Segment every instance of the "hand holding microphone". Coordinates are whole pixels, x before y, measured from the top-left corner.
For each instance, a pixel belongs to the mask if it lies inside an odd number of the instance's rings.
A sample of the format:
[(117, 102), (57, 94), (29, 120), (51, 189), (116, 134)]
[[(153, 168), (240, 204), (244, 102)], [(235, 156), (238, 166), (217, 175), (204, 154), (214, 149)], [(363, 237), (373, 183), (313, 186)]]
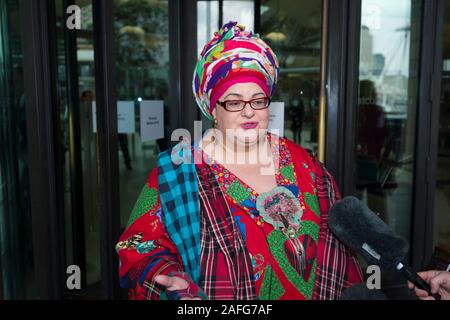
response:
[(397, 270), (408, 280), (418, 288), (426, 292), (436, 300), (441, 300), (440, 296), (437, 292), (432, 293), (432, 289), (428, 283), (415, 272), (403, 261), (409, 249), (408, 243), (403, 239), (394, 234), (386, 224), (362, 202), (354, 197), (346, 197), (331, 208), (328, 218), (328, 224), (332, 232), (345, 244), (362, 255), (367, 262), (372, 265), (378, 265), (382, 271)]
[[(450, 300), (450, 272), (431, 270), (433, 271), (427, 271), (418, 273), (419, 276), (430, 285), (432, 294), (436, 294), (436, 293), (440, 294), (442, 300)], [(417, 287), (412, 283), (408, 281), (408, 287), (415, 290), (415, 292), (419, 299), (424, 300), (436, 300), (431, 296), (427, 292)]]

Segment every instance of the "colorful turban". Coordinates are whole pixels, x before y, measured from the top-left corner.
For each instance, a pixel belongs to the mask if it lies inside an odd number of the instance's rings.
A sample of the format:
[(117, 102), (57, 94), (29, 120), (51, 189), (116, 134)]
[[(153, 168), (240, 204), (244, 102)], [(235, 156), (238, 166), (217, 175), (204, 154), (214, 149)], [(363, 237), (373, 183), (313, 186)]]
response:
[(219, 31), (215, 33), (213, 38), (210, 42), (206, 44), (201, 53), (194, 72), (193, 83), (193, 91), (197, 102), (203, 114), (208, 118), (212, 120), (212, 112), (218, 100), (229, 87), (236, 83), (242, 83), (253, 82), (258, 84), (270, 98), (276, 90), (276, 85), (279, 72), (279, 66), (276, 56), (269, 46), (256, 34), (246, 31), (235, 22), (228, 22)]

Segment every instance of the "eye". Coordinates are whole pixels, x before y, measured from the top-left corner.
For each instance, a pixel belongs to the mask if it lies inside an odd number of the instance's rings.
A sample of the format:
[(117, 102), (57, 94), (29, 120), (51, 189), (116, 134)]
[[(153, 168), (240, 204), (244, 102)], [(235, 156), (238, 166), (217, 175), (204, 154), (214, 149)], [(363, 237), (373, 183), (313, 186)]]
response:
[(266, 102), (266, 99), (265, 98), (261, 98), (261, 99), (254, 100), (253, 103), (255, 106), (259, 106), (260, 107), (265, 106)]
[(241, 103), (240, 101), (227, 101), (226, 104), (227, 102), (227, 106), (232, 108), (239, 107)]

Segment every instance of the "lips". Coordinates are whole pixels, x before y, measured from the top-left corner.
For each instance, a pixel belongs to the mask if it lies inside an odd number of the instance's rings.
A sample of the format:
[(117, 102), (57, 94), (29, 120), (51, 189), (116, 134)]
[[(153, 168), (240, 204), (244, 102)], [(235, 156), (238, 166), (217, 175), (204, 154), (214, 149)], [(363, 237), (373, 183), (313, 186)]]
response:
[(247, 122), (242, 124), (241, 123), (241, 127), (246, 130), (249, 129), (253, 129), (257, 127), (258, 123), (256, 122)]

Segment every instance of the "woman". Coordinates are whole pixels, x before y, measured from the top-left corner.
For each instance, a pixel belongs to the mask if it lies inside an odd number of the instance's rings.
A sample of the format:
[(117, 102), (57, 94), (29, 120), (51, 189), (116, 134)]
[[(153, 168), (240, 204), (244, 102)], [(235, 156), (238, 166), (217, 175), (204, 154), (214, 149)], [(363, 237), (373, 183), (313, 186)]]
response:
[(363, 279), (356, 259), (331, 233), (327, 226), (327, 211), (341, 197), (332, 178), (314, 156), (289, 140), (267, 132), (270, 100), (275, 90), (279, 69), (275, 54), (257, 35), (245, 31), (235, 22), (228, 22), (203, 49), (194, 73), (193, 90), (198, 104), (205, 115), (214, 122), (214, 128), (193, 145), (183, 142), (170, 151), (159, 154), (157, 167), (152, 171), (132, 213), (129, 223), (116, 248), (120, 258), (121, 287), (129, 288), (130, 299), (337, 299), (345, 288)]

